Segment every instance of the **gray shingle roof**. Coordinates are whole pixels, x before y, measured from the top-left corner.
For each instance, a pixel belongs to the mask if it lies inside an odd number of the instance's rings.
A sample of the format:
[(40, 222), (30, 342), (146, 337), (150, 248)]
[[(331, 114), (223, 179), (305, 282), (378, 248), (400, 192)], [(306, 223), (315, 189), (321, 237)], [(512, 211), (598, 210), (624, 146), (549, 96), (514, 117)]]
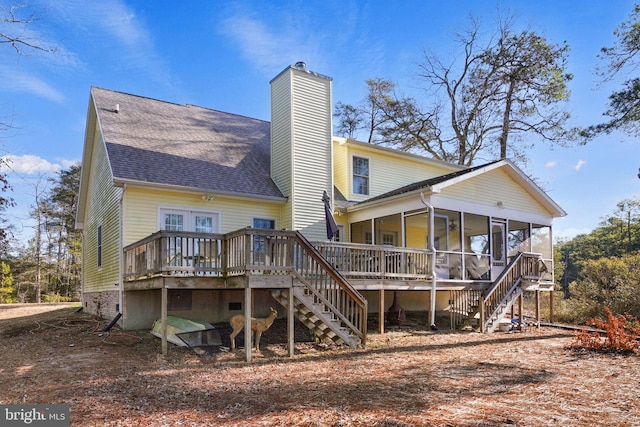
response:
[[(134, 181), (189, 188), (212, 192), (280, 198), (284, 197), (270, 177), (270, 123), (264, 121), (190, 105), (181, 105), (94, 87), (91, 90), (115, 180)], [(117, 104), (120, 110), (115, 112)]]

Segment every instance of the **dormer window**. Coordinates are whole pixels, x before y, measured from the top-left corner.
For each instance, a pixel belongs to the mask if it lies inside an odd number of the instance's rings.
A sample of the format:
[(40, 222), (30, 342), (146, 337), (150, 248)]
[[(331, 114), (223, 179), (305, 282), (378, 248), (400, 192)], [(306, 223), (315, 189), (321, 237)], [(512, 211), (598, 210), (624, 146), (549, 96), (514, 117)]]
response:
[(369, 195), (369, 159), (353, 156), (353, 193), (361, 195)]

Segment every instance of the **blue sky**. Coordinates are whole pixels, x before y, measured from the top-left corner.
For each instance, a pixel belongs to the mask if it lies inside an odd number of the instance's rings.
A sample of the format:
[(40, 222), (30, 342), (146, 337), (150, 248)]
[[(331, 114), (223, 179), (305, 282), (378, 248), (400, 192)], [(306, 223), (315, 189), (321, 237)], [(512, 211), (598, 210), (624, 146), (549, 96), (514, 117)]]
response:
[[(36, 191), (45, 189), (47, 177), (81, 159), (89, 92), (91, 85), (183, 104), (192, 104), (269, 121), (269, 81), (285, 67), (303, 60), (310, 69), (333, 78), (333, 102), (358, 103), (365, 94), (365, 78), (381, 77), (394, 81), (404, 94), (423, 98), (416, 66), (425, 48), (453, 58), (452, 34), (463, 27), (470, 15), (480, 19), (484, 30), (490, 33), (498, 14), (515, 13), (519, 28), (530, 27), (554, 43), (567, 42), (571, 49), (567, 66), (575, 78), (570, 84), (572, 125), (583, 126), (600, 122), (609, 93), (618, 87), (621, 78), (600, 87), (594, 74), (599, 48), (613, 44), (613, 29), (627, 18), (633, 7), (633, 1), (453, 1), (295, 1), (181, 2), (52, 0), (35, 3), (43, 6), (40, 19), (24, 34), (56, 49), (54, 54), (35, 53), (22, 58), (9, 48), (0, 45), (0, 121), (13, 123), (13, 128), (0, 133), (0, 156), (10, 156), (12, 162), (9, 177), (15, 189), (12, 195), (19, 204), (5, 213), (23, 239), (32, 233), (27, 219), (29, 206), (34, 204)], [(569, 237), (592, 230), (624, 198), (639, 197), (640, 144), (621, 133), (597, 138), (584, 147), (552, 148), (535, 140), (526, 170), (569, 215), (555, 222), (555, 237)]]

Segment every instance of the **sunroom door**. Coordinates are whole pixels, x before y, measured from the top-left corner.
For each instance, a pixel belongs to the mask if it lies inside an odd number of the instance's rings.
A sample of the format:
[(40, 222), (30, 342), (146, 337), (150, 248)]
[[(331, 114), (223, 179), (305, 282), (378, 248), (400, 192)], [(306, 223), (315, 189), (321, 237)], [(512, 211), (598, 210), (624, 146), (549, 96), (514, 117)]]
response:
[(492, 262), (491, 275), (492, 280), (495, 280), (499, 275), (505, 269), (507, 261), (507, 255), (506, 251), (507, 245), (506, 224), (504, 221), (494, 220), (493, 219), (491, 227)]

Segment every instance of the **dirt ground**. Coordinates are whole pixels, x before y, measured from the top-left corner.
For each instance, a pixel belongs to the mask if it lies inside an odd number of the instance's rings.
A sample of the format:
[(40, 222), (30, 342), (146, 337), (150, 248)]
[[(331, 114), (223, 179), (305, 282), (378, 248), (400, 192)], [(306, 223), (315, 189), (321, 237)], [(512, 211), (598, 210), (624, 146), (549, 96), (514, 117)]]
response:
[[(573, 341), (571, 332), (554, 328), (530, 328), (520, 332), (485, 334), (464, 332), (432, 331), (411, 321), (380, 336), (372, 325), (366, 348), (358, 350), (318, 345), (302, 329), (296, 332), (297, 339), (295, 356), (289, 359), (285, 348), (286, 320), (279, 320), (262, 337), (261, 348), (250, 365), (244, 362), (244, 352), (210, 351), (200, 357), (193, 350), (170, 345), (167, 358), (160, 357), (160, 340), (147, 331), (123, 332), (114, 328), (111, 333), (99, 332), (108, 323), (63, 305), (0, 307), (0, 404), (21, 403), (69, 404), (72, 426), (305, 426), (309, 427), (384, 426), (640, 426), (640, 357), (575, 352), (565, 347)], [(228, 345), (228, 332), (219, 324), (223, 344)]]

